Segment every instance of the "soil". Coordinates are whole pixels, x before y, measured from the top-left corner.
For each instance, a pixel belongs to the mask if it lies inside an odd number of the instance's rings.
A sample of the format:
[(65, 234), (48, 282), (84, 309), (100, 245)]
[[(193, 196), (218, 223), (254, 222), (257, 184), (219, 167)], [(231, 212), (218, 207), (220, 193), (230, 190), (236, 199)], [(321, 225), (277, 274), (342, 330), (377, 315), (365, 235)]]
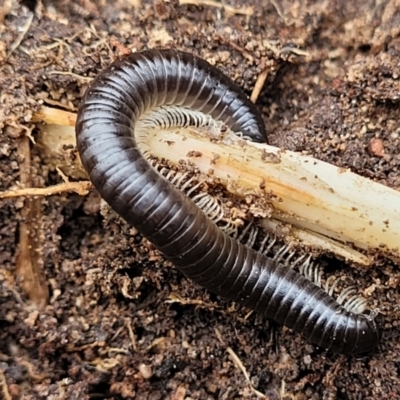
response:
[[(98, 195), (63, 194), (44, 197), (0, 200), (0, 397), (7, 399), (250, 399), (327, 399), (400, 399), (399, 266), (385, 259), (367, 270), (328, 258), (328, 270), (368, 292), (369, 306), (379, 307), (385, 336), (376, 352), (363, 358), (339, 356), (307, 343), (296, 334), (213, 295), (185, 279), (153, 249), (150, 244), (101, 205)], [(131, 0), (25, 1), (4, 0), (0, 12), (0, 178), (0, 191), (22, 186), (45, 187), (63, 182), (59, 172), (47, 163), (35, 142), (36, 128), (31, 118), (41, 104), (75, 112), (90, 79), (121, 53), (155, 47), (171, 47), (195, 53), (217, 66), (250, 94), (259, 74), (267, 70), (267, 79), (257, 102), (263, 114), (271, 144), (304, 153), (352, 171), (398, 190), (400, 186), (400, 129), (397, 125), (400, 94), (400, 6), (398, 1), (236, 0), (209, 2), (166, 0)]]

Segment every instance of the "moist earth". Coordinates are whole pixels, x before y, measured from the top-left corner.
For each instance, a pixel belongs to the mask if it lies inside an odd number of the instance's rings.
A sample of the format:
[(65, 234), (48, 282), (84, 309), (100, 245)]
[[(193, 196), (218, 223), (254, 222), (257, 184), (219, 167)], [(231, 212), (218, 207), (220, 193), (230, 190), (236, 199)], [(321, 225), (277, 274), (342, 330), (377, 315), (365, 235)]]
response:
[[(384, 336), (377, 351), (362, 358), (336, 355), (305, 342), (299, 335), (218, 297), (188, 281), (156, 252), (148, 242), (101, 204), (98, 195), (92, 190), (87, 196), (65, 193), (44, 197), (22, 197), (0, 200), (0, 392), (3, 399), (254, 399), (400, 399), (399, 284), (400, 272), (397, 264), (381, 257), (371, 268), (361, 268), (327, 256), (322, 261), (328, 274), (334, 274), (368, 295), (369, 307), (379, 307)], [(31, 119), (42, 104), (75, 113), (91, 78), (122, 53), (156, 47), (175, 48), (197, 54), (222, 70), (250, 95), (258, 76), (266, 71), (267, 79), (257, 100), (272, 145), (303, 153), (353, 171), (395, 189), (400, 189), (400, 152), (398, 118), (400, 87), (400, 4), (396, 1), (355, 0), (317, 1), (230, 0), (226, 1), (130, 0), (26, 1), (4, 0), (0, 9), (0, 191), (22, 187), (47, 187), (63, 182), (63, 175), (48, 162), (35, 142), (37, 127)]]

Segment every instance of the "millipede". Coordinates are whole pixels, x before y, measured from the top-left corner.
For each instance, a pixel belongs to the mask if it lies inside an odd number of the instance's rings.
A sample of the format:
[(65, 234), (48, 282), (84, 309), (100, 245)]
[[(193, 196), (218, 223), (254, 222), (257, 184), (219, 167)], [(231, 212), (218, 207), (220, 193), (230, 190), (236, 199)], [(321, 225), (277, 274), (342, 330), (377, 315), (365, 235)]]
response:
[[(262, 143), (268, 140), (261, 113), (238, 86), (219, 70), (204, 60), (188, 53), (174, 50), (157, 50), (153, 49), (119, 57), (98, 75), (87, 90), (79, 108), (76, 126), (77, 144), (82, 163), (96, 189), (111, 208), (145, 237), (188, 278), (210, 291), (255, 311), (300, 334), (308, 341), (328, 350), (347, 355), (365, 353), (374, 349), (380, 341), (381, 331), (374, 319), (375, 312), (361, 314), (349, 311), (325, 291), (289, 265), (282, 262), (280, 257), (270, 257), (247, 246), (225, 232), (195, 204), (193, 200), (156, 170), (144, 156), (138, 145), (136, 134), (137, 124), (142, 115), (161, 110), (179, 125), (184, 118), (186, 125), (196, 124), (200, 115), (220, 123), (249, 140)], [(181, 116), (175, 118), (177, 108)]]

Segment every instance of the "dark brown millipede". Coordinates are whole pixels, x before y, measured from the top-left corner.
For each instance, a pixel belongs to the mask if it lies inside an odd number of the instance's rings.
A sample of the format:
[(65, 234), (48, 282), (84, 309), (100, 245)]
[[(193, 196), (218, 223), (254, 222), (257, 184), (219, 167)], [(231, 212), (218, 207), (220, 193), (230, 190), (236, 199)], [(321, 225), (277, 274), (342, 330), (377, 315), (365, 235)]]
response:
[(76, 127), (77, 143), (82, 162), (98, 192), (119, 215), (132, 225), (187, 277), (208, 290), (256, 311), (301, 334), (305, 339), (322, 347), (343, 354), (364, 353), (376, 347), (380, 338), (380, 332), (372, 315), (357, 314), (347, 311), (323, 290), (294, 270), (243, 245), (220, 230), (192, 201), (154, 170), (140, 152), (134, 134), (136, 121), (144, 113), (161, 106), (177, 106), (204, 113), (254, 141), (266, 142), (266, 133), (260, 113), (238, 86), (217, 69), (201, 59), (187, 53), (171, 50), (149, 50), (121, 57), (114, 62), (95, 79), (86, 93), (80, 106)]

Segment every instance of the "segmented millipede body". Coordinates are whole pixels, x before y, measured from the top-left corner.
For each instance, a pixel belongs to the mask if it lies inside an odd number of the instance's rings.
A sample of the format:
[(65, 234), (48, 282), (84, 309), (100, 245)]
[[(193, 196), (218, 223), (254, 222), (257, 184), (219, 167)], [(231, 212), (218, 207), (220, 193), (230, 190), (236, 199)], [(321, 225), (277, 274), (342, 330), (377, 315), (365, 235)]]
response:
[(140, 152), (135, 137), (135, 125), (141, 115), (162, 106), (179, 106), (187, 110), (200, 111), (223, 123), (232, 130), (258, 142), (266, 142), (266, 133), (260, 113), (236, 84), (207, 62), (190, 54), (173, 50), (150, 50), (121, 57), (114, 62), (95, 79), (86, 93), (80, 106), (76, 127), (77, 143), (82, 162), (98, 192), (119, 215), (132, 225), (187, 277), (208, 290), (258, 312), (299, 333), (310, 342), (338, 353), (348, 354), (368, 352), (379, 343), (380, 332), (372, 316), (348, 312), (323, 290), (292, 269), (243, 245), (220, 230), (192, 201), (154, 170)]

